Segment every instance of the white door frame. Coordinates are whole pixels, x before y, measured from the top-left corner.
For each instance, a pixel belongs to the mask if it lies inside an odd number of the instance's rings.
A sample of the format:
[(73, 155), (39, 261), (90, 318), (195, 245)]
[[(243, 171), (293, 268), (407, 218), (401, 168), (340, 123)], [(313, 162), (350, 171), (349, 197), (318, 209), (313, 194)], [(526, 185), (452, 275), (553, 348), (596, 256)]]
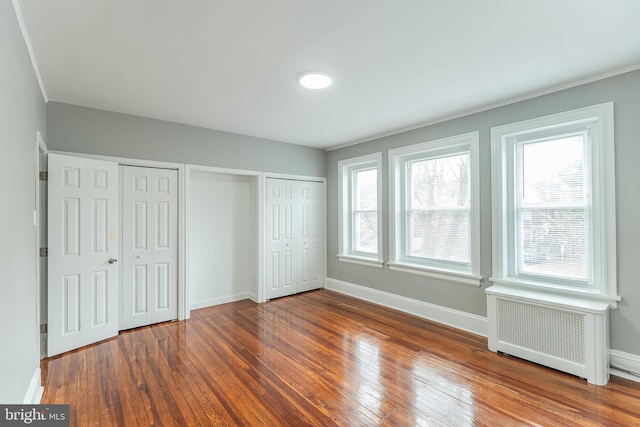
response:
[(266, 242), (264, 235), (266, 231), (267, 217), (265, 207), (267, 202), (266, 181), (269, 178), (303, 181), (319, 182), (323, 184), (323, 192), (322, 196), (323, 206), (323, 218), (322, 220), (324, 229), (323, 236), (323, 245), (322, 272), (323, 288), (327, 273), (327, 264), (326, 260), (327, 252), (327, 216), (326, 183), (327, 179), (323, 177), (284, 174), (278, 173), (268, 173), (266, 172), (262, 174), (262, 182), (260, 186), (260, 203), (261, 207), (260, 220), (260, 237), (261, 241), (259, 242), (261, 255), (259, 260), (260, 268), (258, 296), (258, 302), (262, 303), (266, 302), (266, 291), (267, 285), (266, 276), (264, 273), (264, 267), (267, 261), (265, 258), (267, 253)]
[(186, 219), (185, 198), (185, 165), (178, 163), (137, 159), (89, 154), (58, 151), (49, 151), (55, 153), (71, 156), (110, 161), (118, 163), (118, 165), (148, 167), (155, 168), (174, 169), (178, 171), (178, 264), (177, 268), (178, 272), (178, 293), (177, 298), (178, 320), (189, 319), (189, 304), (188, 291), (185, 278), (186, 271), (185, 242)]
[[(262, 250), (263, 246), (263, 207), (263, 184), (265, 180), (261, 179), (263, 173), (259, 171), (245, 170), (195, 165), (190, 164), (186, 166), (185, 192), (186, 206), (186, 218), (189, 218), (190, 212), (191, 190), (191, 178), (192, 172), (205, 172), (253, 177), (257, 178), (257, 197), (256, 204), (258, 208), (257, 218), (258, 246), (256, 284), (253, 289), (250, 289), (250, 299), (256, 302), (264, 302), (259, 299), (262, 292), (263, 274), (263, 254)], [(189, 225), (187, 220), (185, 236), (185, 259), (188, 260), (189, 254)], [(185, 268), (185, 281), (187, 296), (189, 295), (189, 273), (188, 268)], [(189, 304), (187, 304), (187, 319), (190, 315)]]
[(42, 260), (40, 256), (40, 247), (42, 246), (41, 237), (42, 229), (43, 225), (41, 220), (43, 212), (46, 219), (46, 203), (42, 204), (42, 198), (40, 174), (41, 170), (41, 155), (47, 155), (48, 153), (46, 144), (43, 137), (39, 131), (36, 131), (35, 142), (35, 199), (34, 216), (33, 220), (35, 228), (35, 243), (36, 265), (36, 287), (37, 291), (36, 298), (36, 312), (39, 337), (38, 342), (38, 353), (39, 359), (46, 357), (47, 350), (43, 338), (44, 335), (41, 329), (41, 324), (43, 317), (42, 309), (46, 306), (46, 301), (41, 300), (46, 297), (46, 277), (42, 277), (42, 267), (41, 269)]

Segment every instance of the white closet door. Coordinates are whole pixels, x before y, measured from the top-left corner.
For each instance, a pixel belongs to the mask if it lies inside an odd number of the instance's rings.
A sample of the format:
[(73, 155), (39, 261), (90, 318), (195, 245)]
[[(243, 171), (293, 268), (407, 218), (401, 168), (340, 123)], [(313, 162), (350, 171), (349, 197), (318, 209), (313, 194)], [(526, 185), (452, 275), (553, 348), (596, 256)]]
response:
[(128, 329), (145, 325), (177, 319), (177, 229), (178, 223), (177, 210), (177, 170), (172, 170), (125, 166), (122, 166), (122, 228), (123, 232), (121, 300), (121, 318), (120, 329)]
[(324, 235), (323, 204), (324, 196), (322, 183), (316, 182), (301, 181), (296, 183), (297, 201), (296, 207), (298, 214), (294, 215), (296, 227), (294, 234), (295, 239), (294, 256), (296, 260), (296, 292), (301, 292), (319, 288), (323, 286), (324, 264)]
[(118, 212), (118, 171), (116, 163), (53, 154), (49, 154), (48, 209), (48, 234), (49, 252), (48, 275), (48, 355), (51, 356), (109, 338), (117, 334), (118, 274), (118, 242), (117, 238)]
[(266, 266), (266, 279), (267, 283), (266, 298), (270, 299), (297, 293), (294, 278), (293, 230), (294, 232), (293, 219), (295, 201), (294, 196), (294, 186), (297, 181), (268, 178), (266, 187), (267, 195), (266, 211), (267, 222), (266, 251), (267, 255)]
[(266, 228), (266, 298), (271, 299), (322, 287), (324, 282), (324, 184), (317, 182), (268, 178), (266, 186), (267, 195), (266, 210), (267, 223)]

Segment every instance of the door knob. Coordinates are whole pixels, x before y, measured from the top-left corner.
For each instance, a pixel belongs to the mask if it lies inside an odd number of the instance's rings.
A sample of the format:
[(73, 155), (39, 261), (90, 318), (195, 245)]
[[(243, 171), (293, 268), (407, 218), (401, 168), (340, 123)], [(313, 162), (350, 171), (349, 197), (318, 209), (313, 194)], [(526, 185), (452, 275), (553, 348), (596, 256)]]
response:
[(108, 261), (109, 264), (113, 264), (117, 263), (118, 260), (114, 258), (109, 258)]

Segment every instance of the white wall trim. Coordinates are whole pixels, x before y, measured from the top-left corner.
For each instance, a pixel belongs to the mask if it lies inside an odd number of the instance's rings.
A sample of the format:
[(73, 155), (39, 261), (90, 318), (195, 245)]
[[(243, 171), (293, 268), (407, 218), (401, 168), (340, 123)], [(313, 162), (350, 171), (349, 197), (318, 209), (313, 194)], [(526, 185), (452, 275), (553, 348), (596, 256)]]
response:
[(42, 95), (45, 103), (48, 103), (48, 98), (41, 75), (39, 69), (33, 49), (26, 27), (24, 20), (18, 0), (12, 0), (12, 2), (20, 30), (27, 49), (31, 64), (33, 69)]
[(298, 175), (292, 175), (288, 174), (276, 173), (264, 172), (263, 175), (265, 179), (269, 178), (284, 179), (295, 180), (306, 181), (321, 182), (326, 183), (327, 178), (323, 177), (310, 176)]
[[(393, 294), (359, 285), (327, 277), (324, 284), (327, 289), (341, 293), (367, 301), (398, 310), (475, 334), (486, 337), (488, 332), (488, 325), (486, 317), (476, 315)], [(610, 374), (640, 383), (640, 356), (622, 351), (611, 349), (609, 353), (610, 361)]]
[(452, 114), (443, 116), (420, 124), (399, 128), (386, 132), (377, 134), (364, 138), (331, 147), (325, 149), (326, 152), (342, 149), (351, 146), (383, 138), (449, 121), (513, 104), (579, 86), (595, 82), (620, 75), (640, 69), (640, 62), (629, 66), (613, 70), (564, 84), (552, 86), (546, 89), (532, 92), (519, 97), (511, 98), (498, 102)]
[[(41, 167), (40, 162), (40, 157), (47, 154), (47, 150), (46, 143), (40, 131), (36, 131), (35, 140), (35, 194), (34, 215), (35, 237), (36, 269), (36, 323), (39, 329), (42, 322), (47, 323), (47, 319), (42, 319), (42, 297), (46, 294), (44, 286), (45, 280), (42, 276), (42, 259), (39, 255), (39, 249), (41, 245), (41, 240), (40, 235), (43, 230), (43, 225), (41, 219), (42, 214), (47, 214), (47, 206), (40, 205), (43, 197), (40, 187), (41, 183), (40, 178)], [(38, 328), (39, 341), (38, 339), (38, 355), (40, 360), (46, 353), (44, 346), (43, 335)]]
[(325, 287), (328, 289), (414, 315), (475, 334), (486, 337), (488, 331), (487, 318), (485, 317), (449, 308), (406, 297), (327, 277), (325, 280)]
[(640, 355), (633, 354), (611, 349), (610, 352), (610, 374), (637, 382), (640, 382)]
[(91, 159), (115, 162), (121, 165), (128, 166), (151, 167), (155, 168), (176, 169), (184, 168), (185, 164), (180, 163), (151, 160), (122, 157), (101, 155), (86, 153), (72, 152), (68, 152), (56, 150), (49, 150), (50, 153), (72, 156)]
[(190, 303), (190, 310), (194, 310), (207, 307), (248, 299), (250, 297), (250, 293), (241, 293), (239, 294), (229, 295), (229, 296), (198, 301)]
[(207, 172), (223, 174), (239, 175), (246, 176), (261, 176), (263, 172), (251, 170), (234, 169), (217, 167), (197, 165), (193, 164), (187, 164), (187, 169), (190, 173), (192, 171)]
[(348, 255), (341, 255), (336, 255), (339, 261), (360, 265), (377, 268), (383, 268), (386, 261), (377, 259), (372, 259)]
[(29, 386), (23, 400), (23, 404), (35, 405), (40, 403), (44, 390), (44, 389), (41, 385), (41, 370), (38, 366), (34, 372)]

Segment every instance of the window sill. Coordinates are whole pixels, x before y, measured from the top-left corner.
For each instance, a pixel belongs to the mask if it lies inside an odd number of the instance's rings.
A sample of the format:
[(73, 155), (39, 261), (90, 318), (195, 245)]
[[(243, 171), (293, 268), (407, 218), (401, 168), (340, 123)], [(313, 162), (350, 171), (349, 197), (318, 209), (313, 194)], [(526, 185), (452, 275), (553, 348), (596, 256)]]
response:
[(591, 289), (582, 289), (559, 285), (555, 286), (551, 284), (527, 281), (510, 278), (505, 279), (497, 278), (488, 279), (495, 285), (487, 289), (506, 290), (510, 292), (519, 292), (526, 294), (535, 295), (537, 299), (564, 301), (591, 301), (594, 303), (604, 303), (613, 309), (617, 308), (617, 303), (621, 300), (621, 296), (611, 296), (599, 293), (595, 290)]
[(351, 255), (346, 255), (338, 254), (337, 257), (339, 261), (351, 263), (361, 265), (378, 268), (383, 268), (384, 265), (384, 261), (380, 260), (362, 257), (359, 257)]
[(484, 277), (471, 274), (438, 269), (430, 268), (411, 264), (397, 263), (393, 263), (389, 262), (388, 265), (390, 270), (420, 275), (453, 282), (470, 286), (480, 287)]

